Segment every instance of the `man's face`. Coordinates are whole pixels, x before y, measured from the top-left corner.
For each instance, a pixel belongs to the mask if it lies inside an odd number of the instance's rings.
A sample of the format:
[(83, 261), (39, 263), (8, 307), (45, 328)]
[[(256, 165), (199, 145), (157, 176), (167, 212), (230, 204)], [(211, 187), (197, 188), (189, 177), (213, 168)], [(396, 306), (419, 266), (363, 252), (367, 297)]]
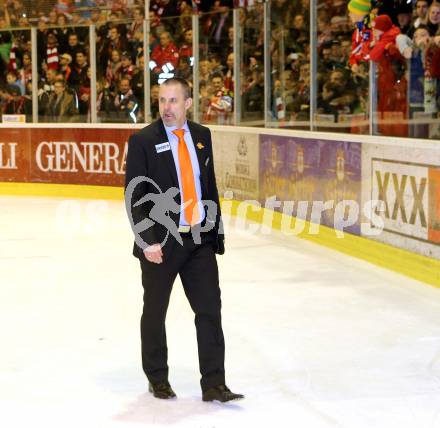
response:
[(152, 101), (157, 101), (159, 98), (159, 86), (157, 85), (153, 85), (151, 89), (151, 97)]
[(416, 31), (414, 35), (414, 42), (417, 47), (425, 47), (429, 44), (430, 40), (430, 35), (427, 29), (422, 28), (417, 30)]
[(56, 11), (53, 10), (49, 12), (49, 21), (51, 24), (55, 24), (57, 21), (57, 15)]
[(212, 85), (214, 92), (217, 92), (221, 90), (223, 85), (222, 79), (219, 77), (214, 77), (212, 80)]
[(193, 35), (192, 30), (188, 30), (187, 32), (186, 30), (184, 37), (185, 43), (191, 45), (192, 43), (192, 39)]
[(399, 27), (406, 27), (411, 21), (411, 14), (407, 13), (399, 13), (397, 16)]
[(84, 54), (82, 53), (77, 53), (76, 56), (76, 63), (80, 66), (82, 66), (85, 62), (86, 58)]
[(150, 11), (149, 14), (150, 26), (152, 27), (156, 27), (157, 25), (156, 15), (154, 11)]
[(302, 29), (304, 26), (304, 17), (301, 15), (296, 15), (294, 18), (293, 24), (293, 28), (298, 29)]
[(143, 17), (140, 11), (138, 10), (140, 9), (135, 9), (133, 13), (133, 17), (136, 21), (137, 18), (138, 20), (143, 18)]
[(440, 7), (435, 6), (431, 6), (429, 14), (429, 19), (431, 23), (435, 24), (439, 24), (440, 22)]
[(122, 94), (126, 94), (130, 89), (130, 84), (128, 79), (123, 79), (120, 81), (119, 88), (119, 89)]
[(200, 61), (199, 67), (200, 69), (201, 74), (207, 74), (209, 71), (209, 65), (208, 61)]
[(189, 69), (189, 65), (187, 59), (183, 57), (179, 59), (178, 68), (181, 70), (185, 70), (185, 71)]
[(190, 98), (185, 99), (183, 87), (177, 83), (175, 84), (161, 85), (159, 91), (159, 110), (161, 118), (166, 126), (176, 126), (177, 128), (181, 128), (185, 122), (187, 110), (192, 106), (192, 99)]
[(54, 91), (56, 95), (61, 95), (64, 91), (64, 87), (63, 83), (59, 82), (58, 82), (54, 84)]
[(166, 47), (168, 44), (170, 40), (169, 34), (166, 32), (165, 32), (161, 34), (159, 38), (160, 40), (160, 44), (162, 47)]
[(303, 81), (308, 81), (310, 77), (310, 68), (309, 64), (302, 64), (300, 68), (300, 79)]
[(115, 28), (111, 28), (113, 29), (110, 29), (109, 33), (109, 37), (112, 41), (117, 40), (118, 36), (118, 30)]
[(349, 56), (351, 52), (351, 42), (348, 40), (343, 40), (341, 43), (341, 49), (342, 53), (346, 56)]
[(330, 77), (330, 81), (332, 84), (341, 85), (343, 84), (343, 77), (342, 73), (338, 72), (333, 72)]
[(91, 19), (93, 22), (97, 22), (99, 20), (100, 16), (100, 11), (95, 9), (91, 11)]
[(123, 56), (122, 55), (121, 62), (122, 66), (125, 67), (129, 67), (131, 64), (131, 59), (129, 57)]
[(425, 18), (427, 14), (428, 8), (428, 3), (424, 1), (418, 1), (416, 5), (416, 15), (421, 18)]
[(69, 46), (73, 47), (77, 45), (78, 43), (78, 39), (76, 34), (74, 35), (70, 35), (68, 40)]
[(54, 45), (56, 42), (56, 38), (53, 34), (49, 34), (47, 38), (47, 41), (48, 45)]
[(6, 80), (8, 84), (11, 84), (15, 82), (16, 80), (14, 75), (9, 73), (8, 73), (6, 77)]
[(333, 56), (335, 58), (339, 58), (341, 55), (341, 49), (339, 44), (333, 44), (331, 48), (331, 56)]
[(116, 63), (120, 61), (121, 60), (120, 56), (119, 51), (115, 50), (113, 50), (111, 55), (112, 61), (112, 62)]
[(47, 79), (51, 84), (56, 78), (56, 72), (54, 70), (50, 69), (48, 69), (46, 75)]

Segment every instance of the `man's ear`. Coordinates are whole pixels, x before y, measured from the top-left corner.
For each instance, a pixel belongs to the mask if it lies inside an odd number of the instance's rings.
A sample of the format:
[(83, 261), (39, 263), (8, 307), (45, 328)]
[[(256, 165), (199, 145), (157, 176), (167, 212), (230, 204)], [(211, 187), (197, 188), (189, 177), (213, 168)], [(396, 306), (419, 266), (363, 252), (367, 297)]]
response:
[(193, 102), (192, 98), (187, 98), (185, 101), (185, 109), (187, 110), (191, 107)]

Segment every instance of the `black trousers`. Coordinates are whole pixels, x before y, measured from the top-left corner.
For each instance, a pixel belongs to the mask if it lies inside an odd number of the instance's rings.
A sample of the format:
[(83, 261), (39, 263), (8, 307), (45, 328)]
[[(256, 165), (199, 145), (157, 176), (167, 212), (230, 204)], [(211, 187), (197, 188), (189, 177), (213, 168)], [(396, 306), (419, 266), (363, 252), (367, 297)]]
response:
[(202, 391), (225, 382), (224, 359), (225, 347), (221, 321), (221, 302), (217, 261), (212, 245), (209, 234), (202, 235), (201, 244), (194, 244), (191, 234), (183, 235), (183, 246), (176, 242), (174, 247), (169, 256), (160, 264), (152, 263), (141, 259), (142, 283), (144, 289), (143, 310), (141, 325), (142, 363), (145, 374), (151, 383), (158, 383), (168, 380), (168, 370), (167, 359), (168, 353), (166, 337), (165, 320), (171, 292), (174, 281), (179, 273), (187, 297), (195, 316)]

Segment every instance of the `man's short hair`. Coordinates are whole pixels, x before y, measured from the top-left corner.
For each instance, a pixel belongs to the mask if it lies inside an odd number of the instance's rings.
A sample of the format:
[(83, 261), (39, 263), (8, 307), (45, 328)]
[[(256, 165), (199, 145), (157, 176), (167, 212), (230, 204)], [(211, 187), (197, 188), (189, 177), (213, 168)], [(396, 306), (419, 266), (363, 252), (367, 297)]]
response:
[(421, 30), (425, 30), (429, 32), (429, 27), (427, 25), (421, 24), (414, 30), (414, 35), (417, 31)]
[(66, 81), (63, 79), (56, 79), (54, 83), (54, 85), (57, 84), (61, 84), (65, 89), (66, 87)]
[(217, 72), (213, 73), (210, 77), (211, 82), (214, 78), (220, 78), (223, 82), (223, 75), (221, 73)]
[(182, 88), (184, 92), (184, 98), (186, 99), (191, 98), (191, 88), (189, 84), (185, 79), (177, 77), (173, 77), (164, 81), (161, 85), (166, 85), (179, 84)]

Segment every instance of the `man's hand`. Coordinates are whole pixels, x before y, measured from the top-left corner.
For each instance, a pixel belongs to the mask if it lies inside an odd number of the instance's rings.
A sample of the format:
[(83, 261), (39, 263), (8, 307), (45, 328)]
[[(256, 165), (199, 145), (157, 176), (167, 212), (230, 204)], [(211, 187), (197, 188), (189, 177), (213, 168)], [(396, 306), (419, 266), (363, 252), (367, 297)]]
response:
[(407, 47), (403, 50), (402, 55), (403, 55), (405, 59), (411, 59), (413, 51), (412, 47)]
[(162, 250), (160, 244), (154, 244), (150, 246), (149, 246), (143, 251), (145, 257), (148, 261), (153, 263), (160, 264), (163, 262), (163, 255)]

